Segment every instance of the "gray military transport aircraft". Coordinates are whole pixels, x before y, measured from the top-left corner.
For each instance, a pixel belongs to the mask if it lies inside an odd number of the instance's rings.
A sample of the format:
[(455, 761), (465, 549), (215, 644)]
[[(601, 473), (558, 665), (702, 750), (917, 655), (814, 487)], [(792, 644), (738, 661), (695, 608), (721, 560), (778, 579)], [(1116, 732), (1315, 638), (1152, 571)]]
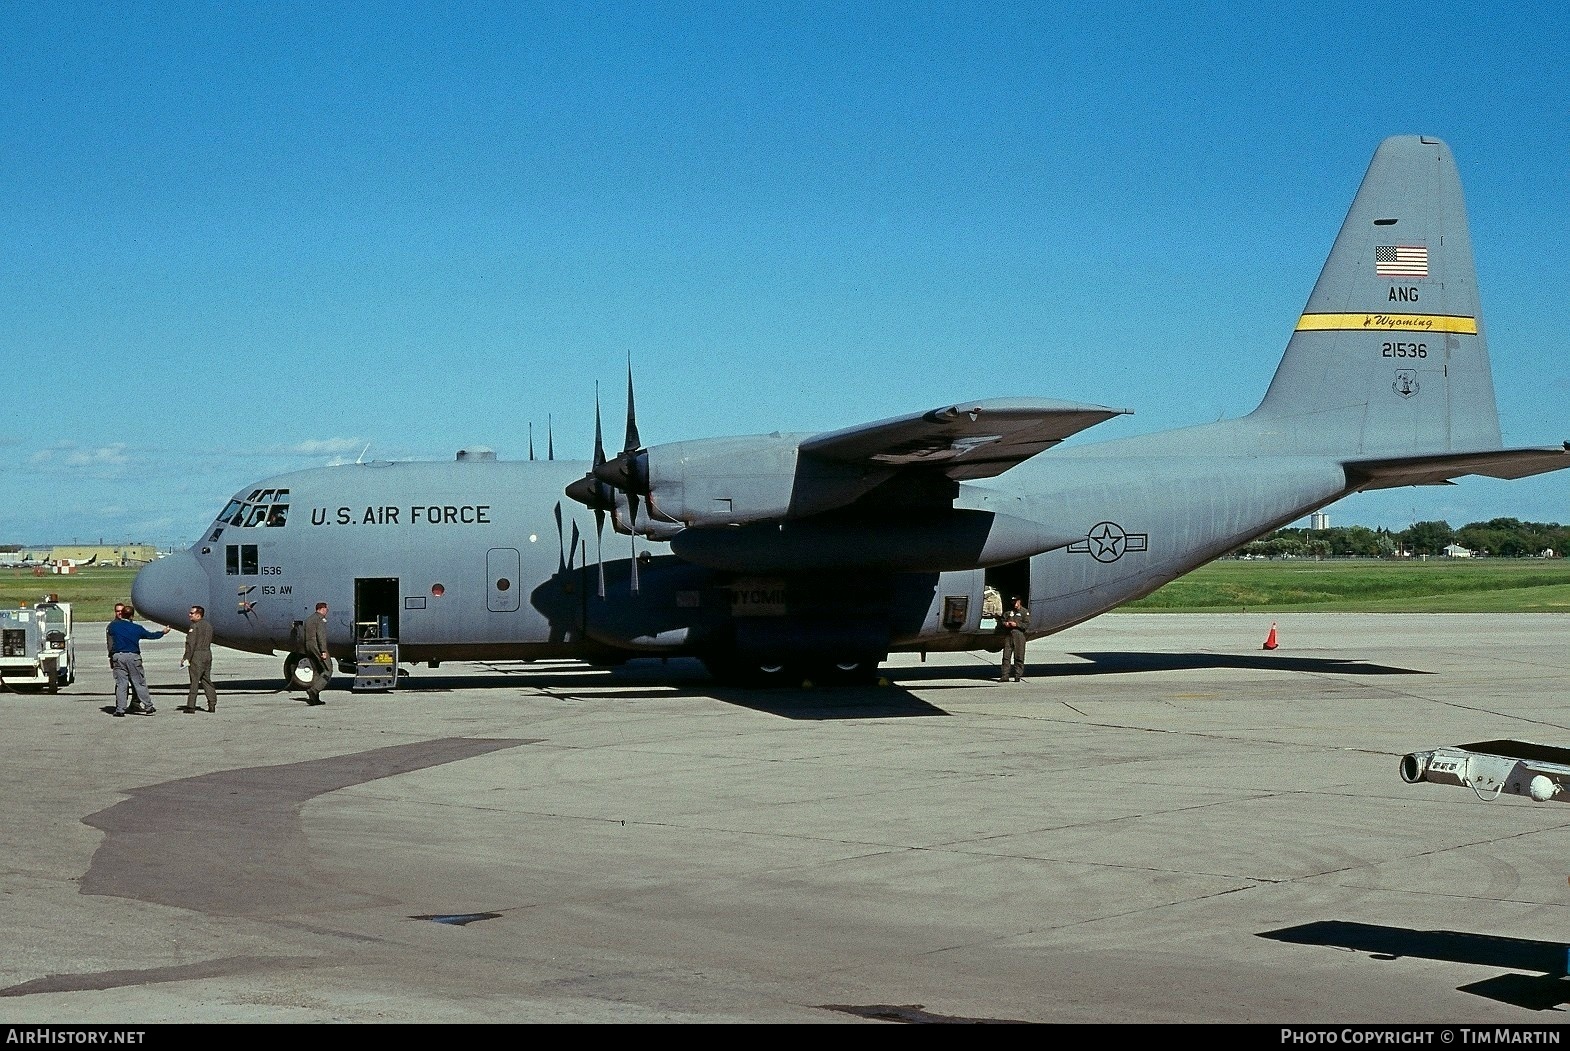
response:
[[(638, 432), (629, 367), (625, 443), (613, 457), (605, 456), (597, 398), (594, 460), (498, 460), (490, 452), (461, 452), (449, 462), (367, 462), (298, 471), (264, 480), (237, 493), (195, 545), (142, 568), (133, 584), (132, 601), (150, 619), (182, 629), (190, 603), (206, 605), (217, 643), (254, 653), (289, 652), (292, 634), (318, 601), (329, 601), (331, 654), (346, 663), (364, 636), (395, 640), (399, 662), (565, 658), (608, 664), (644, 656), (698, 656), (719, 679), (753, 684), (868, 681), (889, 652), (997, 649), (981, 609), (986, 587), (1028, 599), (1031, 638), (1047, 636), (1137, 598), (1263, 534), (1359, 490), (1442, 483), (1470, 474), (1512, 479), (1570, 467), (1570, 447), (1503, 448), (1459, 178), (1448, 146), (1433, 138), (1403, 135), (1380, 144), (1261, 404), (1247, 416), (1177, 430), (1055, 450), (1067, 437), (1128, 410), (1034, 398), (972, 401), (827, 433), (725, 437), (644, 446)], [(311, 675), (290, 655), (283, 670), (298, 683)], [(605, 555), (604, 522), (626, 539)]]

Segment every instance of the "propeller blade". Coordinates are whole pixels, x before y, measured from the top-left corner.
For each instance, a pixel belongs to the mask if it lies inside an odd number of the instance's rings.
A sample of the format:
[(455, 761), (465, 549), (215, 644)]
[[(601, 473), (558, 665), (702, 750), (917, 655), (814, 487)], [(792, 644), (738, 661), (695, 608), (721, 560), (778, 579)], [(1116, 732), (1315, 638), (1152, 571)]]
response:
[(631, 593), (637, 595), (640, 589), (636, 537), (636, 532), (630, 536), (632, 555), (629, 563), (630, 571)]
[(624, 452), (629, 454), (639, 449), (641, 446), (636, 419), (632, 369), (629, 354), (628, 365), (628, 375), (627, 418)]
[(532, 420), (528, 426), (528, 431), (529, 435), (528, 442), (528, 460), (533, 461), (535, 457), (532, 428)]
[(553, 418), (551, 414), (548, 414), (548, 433), (547, 437), (548, 445), (547, 459), (554, 461), (553, 429)]
[(631, 592), (637, 594), (639, 590), (637, 538), (638, 526), (637, 520), (639, 504), (637, 491), (629, 489), (627, 493), (628, 505), (628, 520), (631, 543), (631, 550), (632, 556), (630, 565), (631, 583)]
[[(605, 573), (603, 554), (603, 534), (607, 509), (603, 507), (598, 502), (594, 505), (596, 521), (596, 559), (598, 575), (598, 597), (604, 599), (606, 594)], [(599, 385), (596, 381), (595, 390), (595, 439), (592, 465), (597, 468), (605, 462), (605, 456), (602, 433)]]
[(596, 541), (596, 559), (598, 574), (598, 597), (602, 599), (606, 596), (605, 573), (603, 554), (603, 532), (605, 517), (605, 511), (596, 507), (595, 514), (597, 526)]
[(559, 555), (559, 564), (558, 571), (562, 572), (570, 567), (565, 552), (562, 507), (560, 501), (557, 501), (553, 510), (558, 537)]
[(602, 436), (599, 390), (598, 382), (596, 383), (595, 396), (596, 418), (595, 443), (594, 449), (593, 464), (596, 467), (606, 462)]

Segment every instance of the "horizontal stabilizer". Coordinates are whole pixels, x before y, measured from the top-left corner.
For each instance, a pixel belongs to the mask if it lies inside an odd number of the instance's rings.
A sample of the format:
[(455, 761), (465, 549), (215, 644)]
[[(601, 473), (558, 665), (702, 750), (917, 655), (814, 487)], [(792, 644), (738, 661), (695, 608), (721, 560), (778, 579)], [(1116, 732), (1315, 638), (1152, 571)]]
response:
[(1000, 399), (964, 403), (814, 436), (800, 444), (801, 454), (839, 463), (889, 467), (933, 466), (952, 479), (965, 480), (995, 476), (1084, 429), (1131, 411), (1048, 399)]
[(1503, 479), (1517, 479), (1570, 467), (1570, 442), (1561, 447), (1526, 448), (1348, 461), (1344, 465), (1351, 483), (1364, 490), (1416, 485), (1440, 485), (1462, 475), (1478, 475)]

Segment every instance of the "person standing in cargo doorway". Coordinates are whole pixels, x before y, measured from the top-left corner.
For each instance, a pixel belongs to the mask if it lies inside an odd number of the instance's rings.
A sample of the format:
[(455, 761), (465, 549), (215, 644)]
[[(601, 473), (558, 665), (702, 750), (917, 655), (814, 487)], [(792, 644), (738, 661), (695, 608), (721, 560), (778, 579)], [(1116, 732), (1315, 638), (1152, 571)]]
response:
[(1029, 624), (1030, 614), (1020, 597), (1014, 596), (1008, 609), (998, 621), (998, 630), (1004, 637), (1002, 655), (1000, 682), (1023, 682), (1026, 638), (1025, 631)]

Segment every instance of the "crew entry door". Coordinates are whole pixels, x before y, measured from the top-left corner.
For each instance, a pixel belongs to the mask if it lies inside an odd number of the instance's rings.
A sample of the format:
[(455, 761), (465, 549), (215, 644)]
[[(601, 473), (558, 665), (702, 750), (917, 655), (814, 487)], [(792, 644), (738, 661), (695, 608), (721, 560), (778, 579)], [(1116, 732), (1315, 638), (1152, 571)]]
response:
[(398, 618), (400, 601), (398, 578), (357, 578), (355, 582), (354, 637), (356, 642), (367, 639), (397, 640), (399, 628)]
[(1025, 558), (1018, 561), (985, 569), (984, 579), (986, 585), (995, 589), (999, 592), (1002, 608), (1007, 611), (1014, 597), (1021, 598), (1028, 608), (1031, 602), (1030, 558)]

